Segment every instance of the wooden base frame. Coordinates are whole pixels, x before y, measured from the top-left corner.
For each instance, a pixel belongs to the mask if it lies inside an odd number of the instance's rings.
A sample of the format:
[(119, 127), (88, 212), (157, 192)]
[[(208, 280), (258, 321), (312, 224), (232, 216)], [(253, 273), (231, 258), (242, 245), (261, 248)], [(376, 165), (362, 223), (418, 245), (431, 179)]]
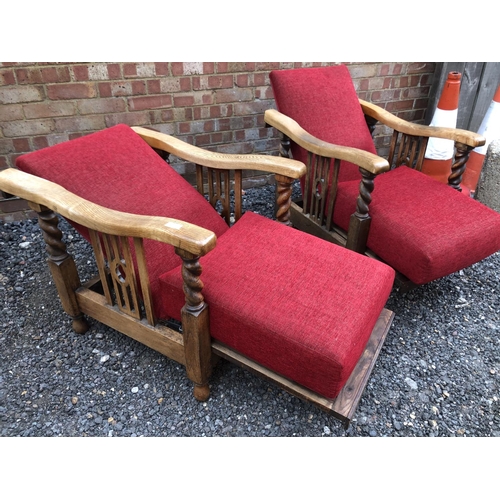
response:
[[(328, 399), (268, 369), (215, 340), (211, 342), (211, 360), (206, 360), (212, 366), (216, 364), (219, 358), (225, 359), (270, 381), (291, 394), (313, 404), (342, 422), (346, 430), (349, 426), (373, 369), (394, 317), (394, 312), (383, 308), (364, 351), (350, 377), (336, 399)], [(185, 366), (187, 365), (183, 334), (172, 328), (160, 325), (152, 326), (145, 321), (134, 318), (120, 311), (118, 307), (109, 305), (104, 295), (98, 292), (101, 283), (97, 280), (93, 280), (75, 291), (78, 306), (81, 312), (143, 344)]]
[(394, 317), (394, 313), (387, 309), (383, 309), (372, 332), (366, 347), (356, 366), (344, 387), (335, 399), (330, 399), (323, 397), (308, 389), (267, 369), (226, 346), (217, 342), (212, 343), (212, 349), (217, 355), (230, 361), (274, 383), (291, 394), (313, 404), (342, 422), (346, 430), (349, 426), (371, 374)]

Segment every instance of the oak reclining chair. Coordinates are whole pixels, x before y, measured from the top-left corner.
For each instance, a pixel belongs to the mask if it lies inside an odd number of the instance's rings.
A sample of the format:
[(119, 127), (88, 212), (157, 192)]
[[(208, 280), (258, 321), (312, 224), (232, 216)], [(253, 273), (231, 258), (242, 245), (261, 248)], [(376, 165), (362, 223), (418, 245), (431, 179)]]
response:
[[(298, 161), (271, 156), (227, 155), (207, 152), (159, 132), (120, 125), (18, 157), (17, 168), (0, 171), (0, 190), (28, 200), (38, 216), (47, 246), (48, 262), (64, 309), (73, 319), (73, 329), (82, 334), (88, 329), (85, 314), (185, 365), (188, 378), (194, 382), (194, 397), (203, 401), (209, 397), (209, 378), (213, 365), (221, 356), (271, 380), (298, 397), (310, 401), (348, 425), (358, 403), (393, 318), (393, 313), (384, 307), (392, 288), (395, 272), (386, 265), (291, 228), (288, 221), (292, 182), (305, 174), (305, 166)], [(242, 214), (242, 169), (263, 170), (277, 174), (277, 221), (249, 212)], [(82, 286), (73, 259), (67, 253), (55, 212), (63, 216), (93, 245), (99, 276)], [(197, 164), (198, 190), (193, 187), (167, 163), (164, 152)], [(234, 187), (234, 214), (236, 221), (230, 228), (230, 186)], [(222, 216), (213, 208), (222, 205)], [(208, 183), (208, 199), (203, 195)]]
[[(448, 275), (482, 260), (500, 249), (500, 214), (459, 192), (461, 179), (470, 150), (486, 141), (479, 135), (465, 130), (431, 127), (409, 123), (376, 106), (358, 98), (347, 67), (343, 65), (336, 66), (272, 71), (270, 77), (277, 109), (265, 111), (265, 122), (282, 133), (280, 156), (290, 156), (307, 164), (308, 174), (301, 180), (302, 200), (295, 200), (291, 207), (291, 220), (295, 227), (353, 250), (382, 260), (397, 271), (397, 286), (404, 291)], [(447, 186), (420, 172), (428, 139), (432, 136), (455, 141), (455, 154)], [(378, 156), (371, 134), (377, 121), (394, 130), (387, 160)]]

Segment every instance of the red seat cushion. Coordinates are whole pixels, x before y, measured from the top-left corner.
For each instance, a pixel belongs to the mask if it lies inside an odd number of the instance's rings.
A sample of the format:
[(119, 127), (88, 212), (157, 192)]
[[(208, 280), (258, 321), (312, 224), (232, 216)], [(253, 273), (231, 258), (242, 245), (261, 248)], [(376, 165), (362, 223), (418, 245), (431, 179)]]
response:
[[(213, 231), (220, 237), (229, 227), (203, 196), (169, 165), (136, 133), (128, 126), (121, 124), (89, 135), (21, 156), (16, 163), (19, 169), (57, 183), (75, 194), (107, 208), (141, 215), (164, 216), (192, 223)], [(156, 314), (161, 317), (162, 313), (157, 297), (157, 282), (160, 274), (179, 265), (182, 261), (176, 254), (172, 246), (149, 240), (145, 240), (148, 269), (155, 305)], [(74, 225), (88, 239), (88, 231), (84, 228)]]
[[(387, 300), (393, 284), (394, 272), (390, 267), (248, 211), (236, 224), (219, 239), (216, 248), (201, 259), (203, 288), (203, 294), (210, 310), (210, 331), (214, 338), (263, 365), (326, 397), (334, 398), (345, 383), (362, 353), (377, 319)], [(166, 311), (173, 317), (180, 319), (179, 313), (184, 301), (180, 268), (160, 276)]]
[[(338, 145), (352, 147), (365, 150), (376, 154), (375, 147), (347, 67), (343, 65), (334, 66), (271, 71), (270, 78), (277, 109), (294, 120), (309, 133), (322, 140)], [(348, 162), (342, 162), (338, 180), (343, 181), (361, 178), (358, 167)], [(292, 153), (294, 158), (307, 164), (307, 156), (305, 150), (292, 143)]]
[[(500, 249), (500, 215), (488, 207), (415, 170), (402, 166), (376, 177), (369, 212), (372, 218), (367, 246), (383, 260), (417, 284), (423, 284), (445, 276), (476, 263)], [(350, 216), (356, 209), (356, 201), (359, 191), (359, 182), (352, 181), (339, 184), (335, 208), (334, 221), (346, 231)]]

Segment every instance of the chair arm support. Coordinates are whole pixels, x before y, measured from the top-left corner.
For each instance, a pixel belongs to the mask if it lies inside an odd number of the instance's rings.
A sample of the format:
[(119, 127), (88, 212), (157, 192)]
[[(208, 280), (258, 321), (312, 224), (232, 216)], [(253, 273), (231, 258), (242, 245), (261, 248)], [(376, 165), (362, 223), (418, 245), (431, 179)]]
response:
[(340, 146), (323, 141), (315, 137), (303, 129), (296, 121), (274, 109), (265, 111), (264, 119), (267, 124), (274, 127), (296, 143), (308, 151), (325, 157), (334, 158), (350, 162), (374, 174), (379, 174), (390, 169), (389, 163), (384, 159), (374, 154), (354, 148), (344, 146)]
[(175, 155), (183, 159), (205, 167), (228, 170), (236, 169), (264, 171), (296, 179), (302, 177), (306, 172), (306, 168), (304, 164), (298, 161), (269, 155), (241, 155), (212, 152), (196, 147), (174, 137), (157, 131), (140, 127), (131, 127), (137, 133), (152, 147)]
[(6, 192), (40, 205), (44, 206), (79, 224), (91, 229), (113, 235), (151, 239), (170, 244), (179, 249), (197, 255), (204, 255), (216, 246), (216, 235), (211, 231), (183, 221), (164, 217), (130, 214), (109, 209), (86, 200), (72, 193), (55, 183), (12, 168), (0, 171), (0, 189)]
[(483, 136), (473, 132), (461, 129), (429, 126), (412, 123), (397, 117), (391, 113), (378, 106), (360, 99), (359, 100), (360, 104), (365, 115), (372, 117), (381, 123), (399, 132), (413, 136), (426, 137), (431, 137), (449, 139), (464, 144), (473, 148), (483, 146), (486, 140)]

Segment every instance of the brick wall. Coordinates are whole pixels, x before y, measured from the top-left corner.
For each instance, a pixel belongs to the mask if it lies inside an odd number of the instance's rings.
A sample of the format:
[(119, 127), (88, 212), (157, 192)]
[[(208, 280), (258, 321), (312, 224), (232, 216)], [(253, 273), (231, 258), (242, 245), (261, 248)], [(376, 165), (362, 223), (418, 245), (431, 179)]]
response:
[[(275, 106), (268, 76), (270, 70), (334, 63), (292, 63), (164, 62), (138, 63), (0, 63), (0, 170), (14, 165), (17, 156), (120, 123), (147, 126), (178, 137), (192, 144), (221, 152), (277, 154), (279, 139), (275, 131), (264, 126), (263, 115), (265, 110)], [(434, 71), (434, 63), (347, 63), (359, 97), (375, 103), (407, 120), (422, 124)], [(388, 142), (387, 131), (381, 126), (376, 131), (376, 144), (383, 155)], [(173, 160), (174, 168), (190, 179), (194, 166)], [(18, 211), (17, 201), (0, 201), (0, 214)]]

